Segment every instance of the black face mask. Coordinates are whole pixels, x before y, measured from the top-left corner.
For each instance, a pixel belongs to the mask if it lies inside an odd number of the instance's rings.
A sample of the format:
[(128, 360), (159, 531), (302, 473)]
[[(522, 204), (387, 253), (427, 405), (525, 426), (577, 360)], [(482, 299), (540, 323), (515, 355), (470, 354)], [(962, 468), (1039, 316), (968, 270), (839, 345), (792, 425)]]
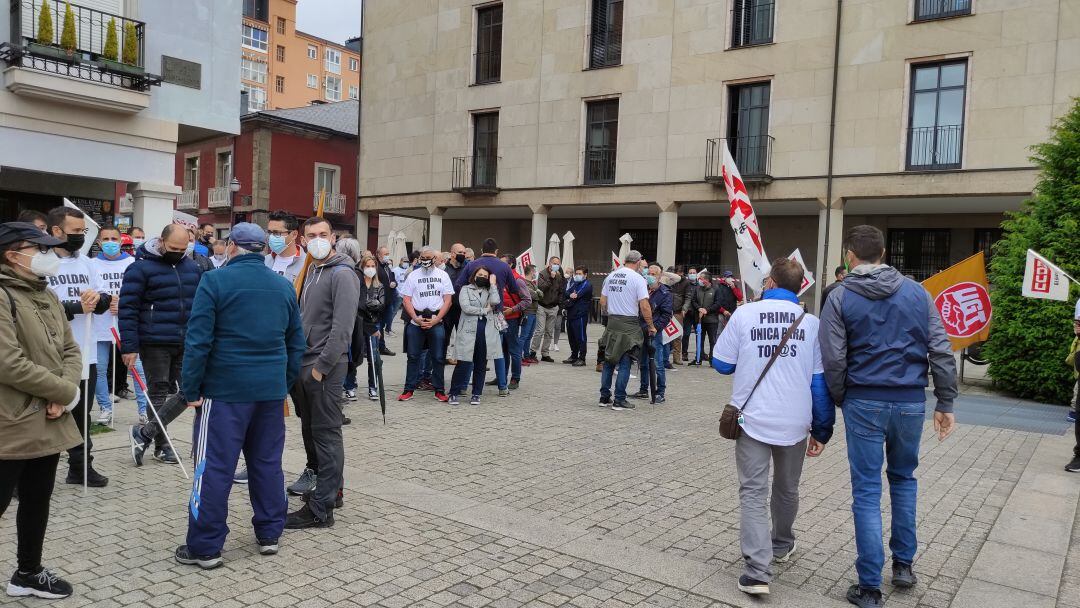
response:
[(474, 282), (476, 286), (482, 289), (486, 289), (486, 288), (490, 287), (490, 282), (489, 278), (485, 277), (477, 277)]
[(167, 263), (171, 265), (177, 265), (183, 258), (186, 252), (179, 252), (167, 251), (162, 254), (162, 259)]
[(433, 265), (434, 261), (432, 260), (427, 260), (421, 259), (420, 262), (420, 266), (423, 268), (429, 268)]
[(462, 253), (458, 253), (455, 257), (456, 262), (460, 265), (465, 263), (466, 259), (466, 255)]
[(67, 239), (63, 246), (68, 252), (75, 252), (80, 250), (85, 243), (85, 235), (81, 233), (67, 235)]

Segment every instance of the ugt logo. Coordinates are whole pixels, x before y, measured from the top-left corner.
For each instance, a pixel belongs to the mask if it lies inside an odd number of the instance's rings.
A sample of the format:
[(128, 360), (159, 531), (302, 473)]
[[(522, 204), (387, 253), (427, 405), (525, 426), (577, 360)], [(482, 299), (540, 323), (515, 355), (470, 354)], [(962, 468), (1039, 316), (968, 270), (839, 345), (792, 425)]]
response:
[(992, 314), (990, 298), (986, 288), (980, 284), (971, 282), (960, 282), (942, 291), (935, 300), (935, 304), (939, 311), (947, 335), (952, 338), (966, 338), (977, 334), (985, 329), (989, 324)]
[(1048, 294), (1050, 290), (1052, 274), (1048, 265), (1038, 258), (1035, 257), (1032, 275), (1032, 283), (1030, 287), (1032, 292)]

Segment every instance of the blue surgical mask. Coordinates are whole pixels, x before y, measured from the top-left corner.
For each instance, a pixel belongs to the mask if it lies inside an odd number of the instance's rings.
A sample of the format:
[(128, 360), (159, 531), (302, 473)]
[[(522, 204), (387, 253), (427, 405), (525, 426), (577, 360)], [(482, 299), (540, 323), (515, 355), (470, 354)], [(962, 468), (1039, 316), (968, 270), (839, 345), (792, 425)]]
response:
[(141, 238), (134, 238), (132, 239), (133, 243), (133, 248), (137, 248), (141, 246), (145, 243), (145, 239)]
[(268, 245), (272, 252), (279, 254), (285, 250), (287, 246), (287, 242), (285, 236), (275, 235), (270, 235), (268, 239)]
[(120, 253), (121, 247), (120, 243), (112, 241), (108, 241), (101, 244), (101, 248), (105, 255), (109, 257), (117, 257)]
[(558, 272), (560, 269), (561, 268), (559, 264), (552, 264), (550, 268), (551, 268), (551, 271), (556, 272)]
[(656, 284), (656, 277), (652, 275), (648, 275), (646, 278), (648, 286), (652, 286)]
[(697, 273), (690, 273), (687, 275), (687, 279), (691, 281), (696, 281), (698, 276)]
[(573, 280), (576, 282), (581, 283), (579, 282), (584, 282), (586, 276), (582, 275), (574, 275)]
[(644, 276), (648, 276), (648, 272), (647, 268), (644, 268), (639, 270), (640, 274), (644, 277)]
[(390, 256), (385, 256), (382, 258), (382, 262), (386, 264), (391, 264), (392, 262), (392, 258), (391, 260)]

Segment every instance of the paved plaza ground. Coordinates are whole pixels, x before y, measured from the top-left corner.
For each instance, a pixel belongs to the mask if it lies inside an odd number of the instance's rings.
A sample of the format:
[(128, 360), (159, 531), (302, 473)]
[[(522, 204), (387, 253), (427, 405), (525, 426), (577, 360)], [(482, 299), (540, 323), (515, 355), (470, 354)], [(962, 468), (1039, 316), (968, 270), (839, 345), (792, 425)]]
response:
[[(98, 435), (97, 468), (112, 479), (109, 486), (83, 497), (81, 487), (56, 486), (45, 561), (75, 585), (77, 595), (55, 606), (163, 606), (231, 608), (242, 606), (452, 606), (456, 607), (573, 606), (582, 608), (644, 606), (841, 606), (845, 588), (855, 580), (850, 490), (842, 420), (824, 455), (805, 464), (797, 529), (800, 547), (791, 563), (779, 567), (771, 599), (754, 602), (734, 589), (741, 565), (738, 538), (739, 517), (733, 445), (717, 436), (717, 417), (730, 392), (730, 380), (710, 370), (682, 367), (668, 376), (668, 403), (619, 413), (596, 407), (599, 374), (592, 369), (553, 364), (527, 367), (521, 387), (508, 398), (485, 393), (482, 405), (451, 408), (423, 392), (406, 405), (391, 401), (385, 427), (374, 403), (364, 400), (348, 405), (353, 424), (346, 428), (346, 499), (331, 530), (286, 532), (278, 557), (257, 555), (245, 490), (239, 485), (232, 498), (225, 567), (208, 572), (175, 564), (171, 551), (184, 540), (188, 486), (179, 469), (150, 460), (138, 470), (131, 463), (124, 432)], [(906, 592), (885, 587), (889, 606), (1080, 608), (1080, 477), (1062, 472), (1073, 443), (1064, 420), (1065, 410), (992, 398), (976, 387), (957, 404), (959, 430), (940, 444), (927, 423), (920, 465), (918, 586)], [(289, 418), (285, 474), (290, 482), (304, 467), (298, 420)], [(0, 572), (14, 568), (14, 508), (0, 522)], [(405, 356), (387, 358), (388, 393), (401, 391)], [(172, 430), (182, 452), (189, 450), (191, 414), (185, 414)], [(122, 402), (117, 427), (132, 422), (134, 403)], [(46, 604), (0, 597), (0, 606)], [(1039, 417), (1041, 433), (1016, 429)]]

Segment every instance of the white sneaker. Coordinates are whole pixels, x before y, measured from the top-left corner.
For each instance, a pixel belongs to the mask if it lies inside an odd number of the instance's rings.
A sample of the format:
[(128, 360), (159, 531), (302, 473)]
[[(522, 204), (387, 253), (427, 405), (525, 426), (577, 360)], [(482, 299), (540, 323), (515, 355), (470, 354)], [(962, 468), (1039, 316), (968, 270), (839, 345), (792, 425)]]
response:
[(558, 352), (560, 351), (560, 349), (557, 343), (551, 345), (551, 347), (553, 351)]
[(97, 420), (97, 424), (105, 426), (111, 426), (112, 422), (112, 414), (111, 410), (109, 411), (102, 411)]

